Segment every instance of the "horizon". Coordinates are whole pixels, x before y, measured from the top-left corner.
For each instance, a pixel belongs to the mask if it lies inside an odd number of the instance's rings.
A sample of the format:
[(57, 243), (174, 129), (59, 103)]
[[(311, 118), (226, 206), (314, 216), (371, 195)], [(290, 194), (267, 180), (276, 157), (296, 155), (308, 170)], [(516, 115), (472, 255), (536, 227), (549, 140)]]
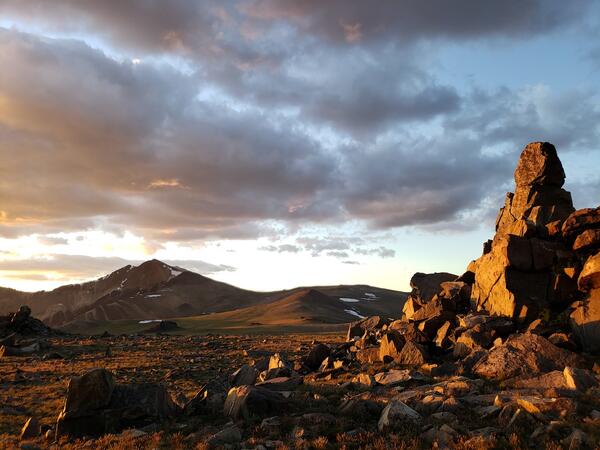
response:
[(196, 4), (180, 1), (144, 6), (128, 2), (7, 1), (0, 4), (0, 55), (4, 64), (0, 82), (0, 286), (31, 292), (97, 279), (133, 261), (160, 260), (186, 263), (184, 268), (245, 289), (267, 291), (306, 286), (362, 284), (410, 292), (409, 281), (414, 272), (464, 272), (469, 262), (481, 255), (483, 243), (494, 235), (494, 221), (508, 191), (514, 191), (513, 174), (521, 150), (531, 141), (549, 141), (556, 146), (576, 208), (597, 207), (600, 199), (600, 24), (600, 4), (589, 1), (509, 1), (480, 8), (468, 1), (423, 8), (416, 2), (385, 2), (376, 10), (361, 2), (332, 1), (326, 4), (265, 0)]

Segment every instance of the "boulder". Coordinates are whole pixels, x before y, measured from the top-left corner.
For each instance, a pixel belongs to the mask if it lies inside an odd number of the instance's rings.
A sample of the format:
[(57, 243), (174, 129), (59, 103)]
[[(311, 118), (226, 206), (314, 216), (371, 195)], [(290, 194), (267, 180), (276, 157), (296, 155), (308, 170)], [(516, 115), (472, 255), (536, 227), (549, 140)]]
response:
[(394, 330), (391, 330), (384, 334), (381, 340), (379, 350), (379, 360), (385, 362), (389, 362), (398, 358), (402, 349), (405, 344), (405, 340), (399, 332)]
[(366, 318), (350, 324), (349, 325), (347, 336), (347, 341), (351, 341), (355, 338), (360, 338), (368, 331), (373, 331), (381, 328), (388, 322), (379, 316), (371, 316)]
[(304, 361), (304, 365), (313, 371), (318, 369), (325, 358), (326, 359), (331, 353), (331, 349), (325, 344), (320, 343), (313, 346), (313, 347), (305, 358)]
[(232, 445), (238, 444), (242, 439), (242, 434), (240, 429), (236, 425), (232, 425), (226, 427), (220, 431), (209, 437), (207, 441), (207, 445), (211, 448), (219, 448), (223, 446)]
[(539, 390), (558, 389), (568, 389), (563, 372), (559, 370), (553, 370), (555, 371), (548, 372), (538, 376), (525, 378), (518, 377), (504, 381), (505, 386), (514, 388), (525, 389), (535, 389)]
[(254, 416), (264, 417), (273, 415), (281, 411), (287, 403), (284, 397), (275, 391), (263, 387), (251, 386), (239, 386), (231, 389), (228, 394), (224, 404), (224, 414), (236, 420), (241, 419), (248, 420)]
[(435, 320), (441, 324), (446, 321), (454, 318), (456, 310), (456, 303), (451, 299), (440, 297), (436, 295), (433, 299), (426, 304), (414, 314), (411, 320), (418, 322), (428, 320)]
[(416, 272), (410, 280), (410, 285), (412, 289), (411, 296), (418, 299), (423, 303), (427, 303), (439, 292), (441, 283), (448, 281), (454, 281), (459, 276), (444, 272), (425, 274), (426, 273)]
[(578, 286), (580, 290), (585, 291), (590, 291), (594, 289), (600, 289), (600, 251), (587, 259), (581, 272), (578, 279)]
[(598, 229), (589, 229), (584, 231), (577, 236), (573, 244), (573, 250), (580, 252), (588, 251), (593, 250), (600, 248), (600, 224)]
[(41, 425), (37, 419), (31, 416), (24, 425), (21, 430), (20, 436), (20, 440), (33, 439), (41, 435)]
[(600, 228), (600, 207), (595, 208), (587, 208), (578, 210), (569, 215), (567, 219), (563, 222), (561, 230), (563, 236), (568, 239), (572, 239), (587, 229)]
[(410, 341), (418, 343), (427, 343), (428, 339), (418, 328), (417, 324), (413, 322), (408, 322), (404, 320), (396, 320), (389, 324), (388, 329), (397, 331), (402, 337), (406, 341)]
[(423, 306), (421, 302), (416, 298), (409, 296), (405, 302), (403, 306), (402, 312), (403, 314), (403, 318), (407, 320), (411, 320), (416, 312)]
[(115, 384), (111, 373), (104, 369), (95, 369), (79, 377), (73, 377), (70, 381), (64, 406), (57, 420), (56, 431), (57, 437), (67, 435), (71, 437), (98, 436), (108, 433), (115, 433), (127, 428), (142, 426), (172, 418), (178, 413), (178, 408), (162, 385), (148, 383), (140, 384)]
[(372, 348), (363, 349), (356, 351), (356, 359), (361, 363), (367, 363), (371, 364), (380, 361), (380, 348), (376, 347), (370, 347)]
[(403, 346), (403, 347), (396, 359), (395, 359), (398, 364), (406, 365), (419, 366), (426, 363), (428, 355), (425, 347), (419, 344), (409, 341)]
[(472, 301), (476, 306), (478, 310), (484, 310), (493, 315), (503, 316), (522, 321), (537, 317), (543, 309), (547, 307), (547, 289), (550, 279), (549, 272), (524, 272), (505, 266), (502, 258), (493, 251), (480, 258), (472, 293)]
[(538, 335), (526, 333), (513, 335), (503, 344), (488, 351), (473, 367), (473, 373), (483, 378), (490, 379), (502, 380), (518, 376), (530, 377), (554, 370), (561, 370), (566, 366), (580, 366), (583, 362), (582, 358), (576, 354), (567, 350), (556, 347), (546, 339)]
[(570, 193), (559, 187), (538, 185), (526, 186), (517, 186), (514, 193), (507, 193), (505, 204), (500, 210), (496, 222), (496, 232), (506, 234), (514, 231), (513, 225), (515, 221), (522, 219), (529, 221), (536, 227), (536, 234), (548, 233), (548, 226), (555, 221), (563, 222), (574, 210)]
[(570, 315), (570, 324), (576, 339), (585, 351), (596, 354), (600, 352), (600, 289), (594, 289), (589, 293), (585, 299), (576, 306)]
[(392, 369), (386, 372), (377, 373), (374, 377), (375, 382), (382, 385), (389, 386), (387, 387), (397, 385), (410, 380), (413, 378), (410, 371), (408, 369), (400, 370)]
[(417, 412), (401, 401), (391, 401), (384, 409), (381, 414), (378, 424), (378, 428), (381, 432), (389, 428), (393, 428), (401, 426), (407, 423), (418, 425), (422, 420), (422, 416)]
[(568, 388), (577, 390), (583, 392), (587, 391), (590, 388), (599, 386), (600, 384), (596, 376), (591, 371), (574, 367), (570, 367), (566, 366), (563, 373), (566, 384)]
[(450, 321), (446, 321), (437, 331), (435, 339), (435, 343), (437, 347), (444, 349), (448, 348), (452, 345), (450, 338), (451, 329), (452, 325)]
[(275, 391), (294, 391), (297, 387), (303, 383), (303, 378), (298, 376), (294, 377), (283, 377), (270, 379), (256, 384), (257, 387), (260, 387)]
[(184, 413), (189, 416), (198, 415), (207, 413), (212, 414), (222, 410), (225, 399), (230, 387), (228, 380), (224, 377), (216, 377), (205, 384), (184, 406)]
[(246, 364), (244, 364), (236, 371), (229, 377), (229, 382), (231, 386), (252, 385), (256, 382), (259, 373), (257, 369)]
[(84, 414), (90, 411), (108, 407), (116, 384), (111, 373), (105, 369), (94, 369), (81, 376), (71, 378), (67, 390), (67, 395), (64, 406), (64, 411), (74, 417), (80, 414)]
[(518, 187), (523, 186), (548, 185), (560, 187), (564, 184), (565, 178), (564, 170), (555, 148), (553, 145), (547, 142), (534, 142), (527, 145), (521, 154), (514, 175), (515, 182)]

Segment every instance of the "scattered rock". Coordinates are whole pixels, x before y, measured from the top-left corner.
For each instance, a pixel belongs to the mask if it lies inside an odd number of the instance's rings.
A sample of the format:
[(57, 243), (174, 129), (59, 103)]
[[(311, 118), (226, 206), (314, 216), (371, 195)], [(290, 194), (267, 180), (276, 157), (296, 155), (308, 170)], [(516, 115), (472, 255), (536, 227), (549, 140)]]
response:
[(484, 378), (502, 380), (518, 376), (533, 376), (554, 370), (561, 370), (566, 366), (579, 366), (584, 362), (577, 354), (557, 347), (544, 338), (534, 334), (518, 334), (512, 336), (502, 345), (492, 349), (475, 364), (473, 372), (479, 376)]
[(426, 349), (422, 345), (409, 341), (403, 346), (396, 360), (399, 364), (406, 365), (419, 366), (426, 363), (428, 354)]
[(412, 379), (411, 373), (409, 369), (404, 370), (400, 370), (392, 369), (391, 371), (379, 373), (374, 376), (374, 380), (379, 384), (387, 386), (392, 386), (397, 385)]
[(563, 372), (565, 381), (568, 388), (577, 390), (583, 392), (587, 391), (590, 388), (599, 386), (600, 384), (598, 380), (595, 375), (591, 371), (574, 367), (565, 367)]
[(239, 386), (231, 389), (228, 394), (224, 406), (224, 414), (234, 419), (241, 419), (248, 420), (254, 416), (268, 416), (281, 411), (287, 403), (284, 397), (280, 394), (272, 390), (263, 387), (255, 386)]
[(227, 426), (227, 427), (213, 435), (207, 440), (207, 444), (212, 447), (218, 447), (229, 444), (235, 444), (239, 443), (242, 439), (242, 434), (240, 429), (236, 425)]
[(41, 426), (39, 422), (36, 418), (32, 417), (27, 420), (27, 421), (22, 428), (20, 435), (20, 439), (23, 440), (32, 439), (37, 437), (41, 435)]
[(242, 366), (230, 376), (229, 381), (231, 386), (252, 385), (256, 382), (259, 373), (257, 369), (246, 364)]
[(406, 423), (419, 424), (422, 420), (422, 416), (417, 412), (401, 401), (391, 401), (384, 409), (381, 414), (378, 424), (378, 429), (382, 431), (388, 428), (392, 428), (397, 427)]

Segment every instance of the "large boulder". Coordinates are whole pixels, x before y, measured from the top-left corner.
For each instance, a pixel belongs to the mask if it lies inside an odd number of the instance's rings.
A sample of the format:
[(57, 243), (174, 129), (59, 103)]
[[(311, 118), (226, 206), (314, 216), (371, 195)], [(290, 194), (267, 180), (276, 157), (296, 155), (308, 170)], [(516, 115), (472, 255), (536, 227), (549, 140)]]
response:
[(594, 289), (600, 289), (600, 251), (594, 255), (589, 257), (586, 261), (578, 279), (578, 286), (580, 290), (585, 291), (590, 291)]
[[(191, 416), (205, 414), (214, 414), (221, 411), (226, 397), (231, 385), (230, 382), (231, 378), (227, 379), (227, 377), (219, 376), (207, 382), (201, 388), (184, 406), (184, 413)], [(241, 381), (242, 376), (239, 372), (240, 377), (233, 377), (233, 381)], [(253, 372), (244, 370), (244, 377)], [(244, 381), (248, 382), (250, 377)]]
[(412, 289), (411, 296), (419, 299), (423, 303), (429, 302), (440, 290), (441, 284), (448, 281), (454, 281), (459, 276), (444, 272), (425, 274), (426, 273), (416, 272), (410, 280), (410, 285)]
[(116, 384), (111, 373), (104, 369), (95, 369), (79, 377), (73, 377), (70, 381), (64, 406), (57, 419), (56, 432), (57, 436), (67, 435), (71, 437), (98, 436), (108, 433), (115, 433), (127, 428), (142, 426), (162, 421), (174, 417), (178, 412), (178, 408), (162, 385), (146, 383), (142, 384)]
[(584, 350), (590, 353), (600, 354), (600, 289), (595, 289), (588, 293), (585, 299), (577, 304), (577, 305), (570, 315), (570, 321), (571, 327), (577, 340)]
[(598, 229), (589, 229), (584, 231), (576, 237), (572, 247), (574, 251), (581, 252), (586, 252), (596, 250), (600, 247), (600, 225)]
[(502, 233), (507, 233), (516, 221), (523, 219), (530, 221), (539, 229), (544, 229), (549, 224), (556, 221), (564, 221), (574, 210), (570, 193), (560, 188), (564, 185), (565, 176), (564, 171), (554, 146), (546, 142), (535, 142), (527, 145), (521, 154), (514, 176), (516, 188), (515, 192), (507, 194), (506, 201), (497, 218), (496, 231)]
[(111, 373), (105, 369), (94, 369), (81, 376), (71, 378), (67, 390), (67, 395), (64, 406), (64, 411), (68, 412), (73, 416), (84, 413), (91, 410), (106, 408), (109, 404), (116, 384)]
[(581, 366), (584, 362), (581, 357), (574, 353), (557, 347), (546, 339), (538, 335), (527, 333), (513, 335), (502, 345), (493, 348), (474, 365), (473, 372), (481, 378), (502, 380), (519, 376), (531, 377), (555, 370), (563, 370), (565, 366)]
[(380, 343), (379, 352), (379, 360), (385, 362), (389, 362), (398, 358), (402, 349), (405, 344), (405, 340), (399, 332), (395, 330), (390, 330), (383, 336)]
[(409, 424), (418, 425), (422, 420), (422, 416), (417, 412), (401, 401), (391, 401), (384, 409), (381, 414), (378, 424), (378, 429), (382, 431), (389, 428), (401, 427), (403, 425)]
[(224, 408), (224, 414), (236, 420), (241, 419), (248, 420), (252, 417), (256, 416), (261, 417), (271, 416), (280, 412), (287, 403), (284, 397), (276, 391), (268, 389), (264, 387), (250, 386), (233, 387), (229, 392), (225, 401)]
[(405, 341), (410, 341), (420, 343), (427, 343), (428, 339), (418, 328), (417, 324), (413, 322), (408, 322), (404, 320), (397, 320), (389, 324), (388, 329), (396, 331), (402, 336)]
[(419, 344), (409, 341), (403, 346), (403, 347), (396, 359), (397, 363), (404, 365), (408, 365), (419, 366), (425, 364), (427, 359), (428, 355), (427, 351), (425, 347)]
[(542, 309), (547, 308), (547, 288), (550, 281), (550, 274), (546, 272), (525, 272), (506, 266), (503, 257), (493, 251), (482, 256), (478, 263), (475, 282), (472, 292), (472, 302), (476, 305), (477, 309), (486, 311), (493, 315), (505, 316), (514, 319), (524, 320), (533, 319), (538, 316)]
[(560, 187), (564, 184), (565, 178), (564, 170), (555, 148), (553, 145), (547, 142), (534, 142), (527, 145), (522, 152), (516, 169), (514, 175), (516, 186), (548, 185)]
[(246, 364), (244, 364), (229, 377), (229, 382), (232, 386), (251, 385), (255, 384), (259, 374), (258, 370), (255, 368)]
[(304, 359), (304, 365), (311, 370), (317, 370), (325, 359), (330, 356), (331, 352), (330, 347), (325, 344), (317, 343), (309, 352)]
[(366, 332), (370, 332), (374, 331), (383, 327), (383, 325), (389, 322), (379, 316), (371, 316), (349, 324), (347, 336), (347, 341), (350, 341), (356, 338), (361, 338)]
[(562, 225), (561, 231), (563, 236), (568, 239), (572, 239), (581, 233), (588, 229), (600, 228), (600, 207), (594, 208), (586, 208), (575, 211), (566, 219)]

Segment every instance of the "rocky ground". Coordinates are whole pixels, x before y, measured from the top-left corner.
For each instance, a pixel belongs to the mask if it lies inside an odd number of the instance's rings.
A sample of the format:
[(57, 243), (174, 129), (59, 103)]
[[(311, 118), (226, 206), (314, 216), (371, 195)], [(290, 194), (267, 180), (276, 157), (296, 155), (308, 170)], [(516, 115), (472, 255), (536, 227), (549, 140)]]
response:
[[(3, 448), (429, 448), (557, 448), (595, 448), (600, 441), (600, 378), (595, 360), (555, 346), (544, 337), (531, 333), (514, 333), (488, 350), (478, 350), (479, 360), (438, 350), (407, 322), (371, 318), (351, 326), (349, 336), (321, 336), (316, 344), (314, 336), (159, 336), (48, 337), (46, 350), (33, 355), (0, 357), (0, 441)], [(462, 323), (473, 321), (507, 334), (506, 324), (485, 315), (458, 316)], [(360, 328), (363, 335), (357, 340), (352, 338)]]

